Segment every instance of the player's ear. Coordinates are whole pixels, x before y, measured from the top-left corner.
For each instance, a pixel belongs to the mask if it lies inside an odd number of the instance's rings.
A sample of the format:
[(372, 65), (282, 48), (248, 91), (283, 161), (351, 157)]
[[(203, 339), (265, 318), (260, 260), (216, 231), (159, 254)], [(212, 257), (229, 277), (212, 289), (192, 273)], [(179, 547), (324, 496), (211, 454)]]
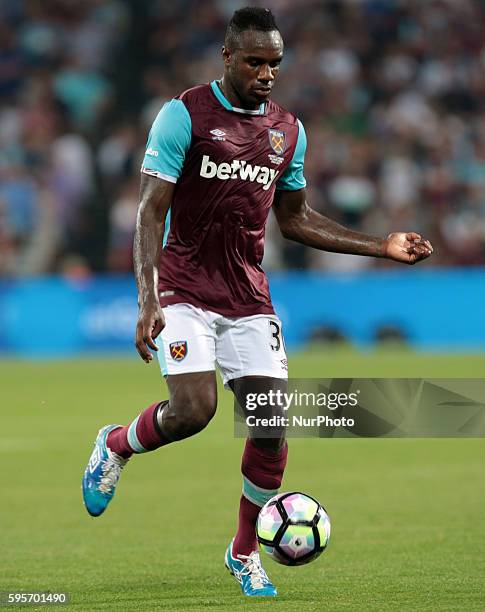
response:
[(226, 46), (222, 46), (222, 55), (224, 63), (226, 66), (230, 64), (231, 54), (231, 53), (227, 47)]

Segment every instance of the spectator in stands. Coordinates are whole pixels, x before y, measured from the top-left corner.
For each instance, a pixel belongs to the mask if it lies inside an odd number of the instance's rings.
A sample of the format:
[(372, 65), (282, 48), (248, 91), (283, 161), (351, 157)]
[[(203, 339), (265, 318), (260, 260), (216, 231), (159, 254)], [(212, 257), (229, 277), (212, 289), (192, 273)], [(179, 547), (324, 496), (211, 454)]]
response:
[[(0, 275), (39, 274), (64, 270), (67, 262), (82, 261), (82, 269), (130, 271), (139, 168), (148, 128), (163, 103), (182, 89), (218, 76), (222, 69), (212, 49), (221, 45), (225, 21), (240, 2), (180, 0), (86, 0), (76, 3), (66, 0), (4, 0), (0, 7)], [(274, 10), (285, 36), (287, 50), (282, 68), (287, 76), (275, 90), (275, 99), (294, 110), (305, 122), (309, 143), (305, 168), (319, 209), (362, 230), (383, 232), (406, 223), (429, 235), (441, 253), (428, 265), (485, 265), (485, 4), (468, 0), (321, 1), (253, 0)], [(378, 261), (311, 253), (282, 242), (270, 221), (265, 262), (268, 268), (307, 267), (326, 269), (383, 265)]]

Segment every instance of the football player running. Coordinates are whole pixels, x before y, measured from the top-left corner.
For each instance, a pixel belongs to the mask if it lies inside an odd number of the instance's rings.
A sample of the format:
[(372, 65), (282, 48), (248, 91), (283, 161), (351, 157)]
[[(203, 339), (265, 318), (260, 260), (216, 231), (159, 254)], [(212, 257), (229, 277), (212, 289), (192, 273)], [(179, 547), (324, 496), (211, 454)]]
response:
[[(138, 290), (139, 315), (136, 330), (136, 347), (141, 358), (149, 364), (156, 352), (170, 393), (168, 399), (156, 401), (126, 426), (110, 425), (101, 428), (83, 479), (84, 504), (92, 517), (102, 515), (113, 496), (122, 470), (130, 458), (200, 433), (215, 414), (217, 403), (216, 364), (226, 387), (230, 388), (244, 409), (246, 393), (284, 388), (287, 377), (287, 363), (280, 321), (272, 306), (266, 277), (261, 267), (266, 219), (272, 207), (283, 237), (325, 251), (385, 258), (411, 265), (432, 255), (432, 245), (415, 232), (395, 232), (386, 238), (369, 236), (346, 228), (313, 210), (307, 201), (304, 161), (306, 138), (302, 123), (292, 114), (269, 99), (283, 59), (283, 40), (270, 10), (249, 7), (236, 11), (228, 26), (222, 51), (223, 78), (188, 90), (164, 105), (151, 127), (142, 168), (140, 200), (134, 245), (135, 272)], [(279, 491), (287, 460), (288, 446), (282, 429), (270, 432), (251, 430), (242, 455), (242, 486), (237, 533), (226, 549), (225, 563), (247, 596), (276, 596), (276, 589), (261, 566), (254, 527), (260, 508)]]

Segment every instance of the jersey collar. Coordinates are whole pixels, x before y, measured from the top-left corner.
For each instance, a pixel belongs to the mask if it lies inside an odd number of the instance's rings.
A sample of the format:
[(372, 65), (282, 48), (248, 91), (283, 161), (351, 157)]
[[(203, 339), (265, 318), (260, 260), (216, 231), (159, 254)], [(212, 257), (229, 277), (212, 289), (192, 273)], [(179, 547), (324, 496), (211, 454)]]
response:
[(217, 99), (222, 105), (227, 110), (243, 114), (254, 115), (264, 115), (266, 110), (266, 103), (262, 103), (258, 110), (249, 110), (233, 107), (224, 95), (217, 80), (213, 80), (210, 84), (213, 92)]

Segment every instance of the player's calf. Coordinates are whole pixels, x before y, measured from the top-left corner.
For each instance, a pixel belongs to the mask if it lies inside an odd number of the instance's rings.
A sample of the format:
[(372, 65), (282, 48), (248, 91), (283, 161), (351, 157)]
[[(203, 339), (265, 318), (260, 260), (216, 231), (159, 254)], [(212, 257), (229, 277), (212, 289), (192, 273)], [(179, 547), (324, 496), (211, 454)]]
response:
[(151, 405), (141, 413), (127, 426), (118, 426), (109, 433), (107, 437), (107, 445), (113, 452), (126, 459), (130, 458), (134, 453), (140, 454), (155, 450), (171, 442), (161, 429), (159, 422), (164, 411), (168, 408), (169, 402), (163, 401)]

